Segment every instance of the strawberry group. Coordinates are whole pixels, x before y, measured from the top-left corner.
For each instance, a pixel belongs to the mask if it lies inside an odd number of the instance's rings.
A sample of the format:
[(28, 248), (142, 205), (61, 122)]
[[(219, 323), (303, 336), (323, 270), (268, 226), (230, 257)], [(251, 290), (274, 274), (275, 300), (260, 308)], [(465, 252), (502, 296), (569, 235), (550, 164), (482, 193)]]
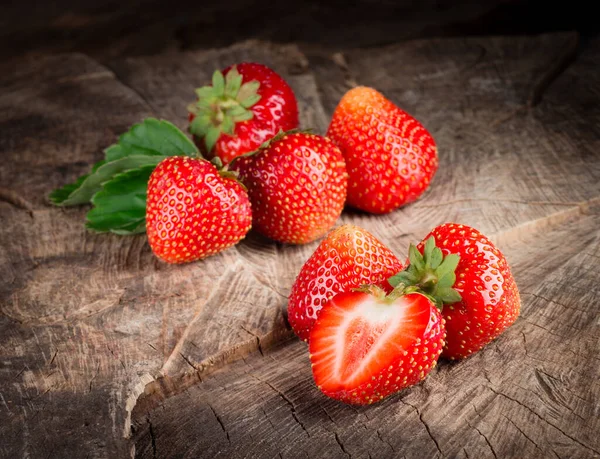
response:
[[(445, 224), (435, 228), (416, 246), (410, 245), (406, 269), (399, 271), (401, 264), (394, 254), (367, 232), (351, 225), (346, 225), (331, 232), (301, 269), (291, 291), (288, 306), (288, 318), (293, 330), (300, 338), (309, 342), (310, 359), (316, 385), (327, 396), (352, 404), (370, 404), (420, 381), (431, 371), (440, 355), (450, 359), (466, 358), (497, 337), (517, 319), (520, 306), (519, 294), (505, 257), (488, 239), (475, 229), (460, 224)], [(394, 275), (385, 279), (394, 270)]]
[(298, 127), (298, 111), (296, 98), (292, 90), (282, 77), (265, 65), (245, 62), (214, 73), (211, 85), (196, 89), (198, 101), (188, 107), (191, 133), (202, 152), (207, 158), (219, 157), (225, 165), (229, 163), (233, 158), (256, 149), (264, 142), (282, 130), (287, 131)]
[(230, 170), (239, 174), (239, 178), (248, 189), (252, 207), (254, 229), (275, 241), (298, 244), (308, 243), (322, 236), (330, 229), (341, 214), (346, 196), (347, 176), (344, 161), (340, 151), (329, 138), (300, 132), (279, 134), (262, 145), (256, 152), (236, 158), (230, 165)]
[(353, 225), (346, 224), (330, 232), (303, 266), (292, 287), (288, 302), (288, 321), (299, 338), (306, 341), (319, 312), (326, 302), (337, 293), (345, 292), (365, 284), (376, 284), (387, 290), (392, 290), (387, 282), (388, 278), (402, 269), (402, 264), (393, 253), (369, 232)]
[(169, 263), (182, 263), (197, 260), (216, 253), (229, 247), (240, 241), (250, 229), (252, 220), (250, 204), (246, 191), (240, 183), (227, 172), (218, 170), (213, 164), (205, 160), (182, 157), (171, 157), (162, 161), (151, 174), (148, 184), (146, 226), (149, 244), (156, 256)]
[(388, 213), (403, 205), (416, 200), (428, 187), (438, 167), (437, 149), (433, 138), (420, 122), (396, 106), (375, 89), (364, 87), (356, 87), (345, 94), (335, 110), (327, 134), (340, 148), (345, 159), (349, 177), (347, 203), (356, 208), (376, 214)]

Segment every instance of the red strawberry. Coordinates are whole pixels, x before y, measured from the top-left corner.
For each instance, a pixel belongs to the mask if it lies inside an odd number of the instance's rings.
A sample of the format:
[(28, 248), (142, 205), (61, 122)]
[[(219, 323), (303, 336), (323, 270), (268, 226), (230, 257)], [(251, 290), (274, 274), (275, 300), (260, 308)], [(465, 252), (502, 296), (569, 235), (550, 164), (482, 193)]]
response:
[(346, 92), (335, 111), (327, 134), (340, 148), (345, 159), (349, 176), (347, 201), (349, 205), (376, 214), (386, 213), (415, 200), (427, 189), (438, 167), (437, 149), (433, 138), (421, 123), (395, 105), (374, 89), (366, 87), (358, 87)]
[(291, 290), (288, 305), (288, 321), (299, 338), (306, 341), (320, 310), (327, 301), (337, 293), (345, 292), (365, 284), (377, 284), (385, 289), (392, 290), (385, 279), (402, 270), (402, 264), (393, 253), (371, 234), (365, 230), (352, 225), (346, 224), (329, 233), (301, 269)]
[(244, 237), (251, 227), (251, 207), (246, 191), (228, 172), (220, 171), (208, 161), (183, 157), (170, 157), (160, 162), (151, 175), (148, 184), (146, 222), (148, 239), (151, 247), (156, 256), (169, 263), (180, 263), (194, 261), (216, 253), (237, 243)]
[(324, 306), (310, 334), (309, 351), (315, 383), (325, 395), (347, 403), (358, 404), (370, 404), (423, 380), (436, 364), (444, 343), (443, 319), (435, 306), (426, 296), (416, 293), (398, 296), (395, 291), (386, 297), (382, 290), (371, 287), (373, 294), (362, 292), (349, 292), (338, 294)]
[[(446, 323), (447, 336), (446, 345), (442, 355), (450, 359), (458, 359), (466, 357), (479, 350), (498, 336), (517, 319), (520, 309), (520, 296), (506, 259), (490, 240), (476, 230), (465, 225), (446, 223), (433, 229), (418, 246), (411, 251), (410, 264), (404, 272), (389, 280), (391, 284), (419, 285), (423, 291), (437, 298), (439, 303), (450, 303), (444, 305), (442, 313)], [(455, 274), (448, 274), (455, 265)]]
[(291, 88), (277, 73), (262, 64), (252, 63), (242, 63), (226, 68), (223, 72), (217, 71), (213, 74), (212, 84), (196, 90), (198, 101), (188, 107), (190, 114), (190, 130), (203, 154), (209, 158), (217, 156), (227, 165), (234, 157), (254, 150), (281, 130), (285, 131), (298, 127), (298, 111), (296, 98)]
[(301, 244), (312, 241), (322, 236), (332, 227), (342, 211), (346, 195), (347, 175), (343, 158), (339, 150), (328, 138), (304, 133), (281, 133), (263, 145), (258, 151), (248, 156), (238, 157), (230, 166), (230, 170), (239, 172), (239, 179), (247, 186), (252, 206), (254, 228), (269, 238), (282, 242)]

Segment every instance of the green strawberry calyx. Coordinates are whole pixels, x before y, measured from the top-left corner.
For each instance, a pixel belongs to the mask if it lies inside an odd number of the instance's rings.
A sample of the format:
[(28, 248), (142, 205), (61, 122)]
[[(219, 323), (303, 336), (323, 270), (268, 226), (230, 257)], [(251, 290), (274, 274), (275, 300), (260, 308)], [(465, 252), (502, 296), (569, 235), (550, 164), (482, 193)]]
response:
[(449, 254), (444, 256), (440, 248), (436, 246), (433, 235), (425, 243), (422, 255), (412, 243), (409, 248), (409, 264), (404, 270), (389, 278), (388, 281), (395, 291), (400, 287), (404, 294), (411, 292), (422, 293), (432, 300), (438, 309), (442, 309), (444, 304), (456, 303), (462, 300), (460, 293), (453, 288), (456, 281), (455, 271), (460, 259), (458, 254)]
[(188, 106), (188, 111), (195, 116), (190, 126), (190, 132), (204, 140), (207, 152), (211, 151), (221, 134), (234, 135), (235, 123), (250, 120), (255, 116), (251, 108), (262, 98), (258, 93), (260, 84), (256, 79), (242, 84), (243, 77), (234, 65), (225, 77), (220, 70), (215, 71), (212, 78), (212, 84), (196, 89), (197, 101)]

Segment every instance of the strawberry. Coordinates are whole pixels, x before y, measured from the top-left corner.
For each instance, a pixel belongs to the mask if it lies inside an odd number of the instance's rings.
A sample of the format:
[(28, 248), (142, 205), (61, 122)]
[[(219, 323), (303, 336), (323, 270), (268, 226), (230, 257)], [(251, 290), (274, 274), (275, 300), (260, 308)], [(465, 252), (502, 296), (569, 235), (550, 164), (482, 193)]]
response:
[(262, 234), (277, 241), (298, 244), (308, 243), (322, 236), (332, 227), (342, 211), (346, 195), (347, 175), (343, 158), (338, 148), (329, 139), (316, 135), (296, 132), (294, 133), (281, 133), (264, 144), (255, 152), (235, 159), (230, 165), (230, 170), (239, 173), (239, 179), (247, 186), (252, 206), (254, 227)]
[(307, 341), (312, 327), (323, 305), (337, 293), (345, 292), (364, 284), (377, 284), (385, 289), (392, 290), (386, 279), (402, 269), (402, 264), (390, 250), (370, 233), (358, 227), (346, 224), (330, 232), (301, 269), (292, 287), (288, 303), (288, 320), (297, 336), (301, 339)]
[(438, 167), (437, 149), (433, 138), (420, 122), (396, 106), (376, 90), (366, 87), (357, 87), (347, 92), (340, 101), (334, 113), (327, 134), (340, 148), (345, 159), (349, 176), (347, 203), (356, 208), (376, 214), (386, 213), (415, 200), (427, 189)]
[(239, 155), (255, 150), (264, 142), (275, 135), (281, 130), (286, 131), (298, 127), (298, 111), (296, 98), (291, 88), (277, 73), (262, 64), (252, 63), (242, 63), (214, 73), (211, 86), (206, 86), (195, 90), (198, 97), (197, 103), (189, 105), (190, 130), (198, 146), (206, 157), (211, 158), (217, 156), (226, 164)]
[(400, 294), (395, 290), (387, 296), (380, 288), (370, 286), (360, 290), (338, 294), (325, 304), (310, 333), (309, 350), (314, 380), (319, 389), (327, 396), (351, 404), (370, 404), (423, 380), (436, 364), (444, 343), (444, 328), (441, 314), (429, 298), (418, 293)]
[(152, 173), (148, 182), (146, 224), (149, 243), (156, 256), (169, 263), (182, 263), (197, 260), (219, 252), (237, 243), (244, 237), (251, 227), (251, 209), (246, 190), (228, 172), (221, 170), (206, 160), (183, 157), (170, 157), (160, 162)]
[[(393, 285), (403, 284), (410, 286), (417, 286), (426, 293), (437, 299), (438, 305), (444, 304), (442, 313), (446, 323), (447, 337), (442, 356), (453, 360), (466, 357), (478, 351), (497, 337), (518, 318), (520, 307), (520, 298), (517, 286), (504, 256), (489, 239), (476, 230), (465, 225), (446, 223), (433, 229), (417, 247), (411, 247), (410, 256), (410, 263), (406, 270), (388, 281)], [(455, 265), (455, 274), (450, 273)]]

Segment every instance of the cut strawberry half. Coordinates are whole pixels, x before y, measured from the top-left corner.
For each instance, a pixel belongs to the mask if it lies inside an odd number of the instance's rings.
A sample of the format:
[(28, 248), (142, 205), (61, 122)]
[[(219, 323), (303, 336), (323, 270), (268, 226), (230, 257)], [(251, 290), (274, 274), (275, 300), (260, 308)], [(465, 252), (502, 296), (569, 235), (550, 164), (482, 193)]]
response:
[(370, 404), (422, 380), (435, 365), (443, 347), (445, 333), (440, 313), (429, 298), (418, 293), (402, 294), (395, 291), (386, 296), (384, 291), (373, 285), (359, 291), (341, 293), (332, 298), (323, 308), (310, 334), (309, 347), (314, 379), (320, 390), (327, 396), (352, 404)]

